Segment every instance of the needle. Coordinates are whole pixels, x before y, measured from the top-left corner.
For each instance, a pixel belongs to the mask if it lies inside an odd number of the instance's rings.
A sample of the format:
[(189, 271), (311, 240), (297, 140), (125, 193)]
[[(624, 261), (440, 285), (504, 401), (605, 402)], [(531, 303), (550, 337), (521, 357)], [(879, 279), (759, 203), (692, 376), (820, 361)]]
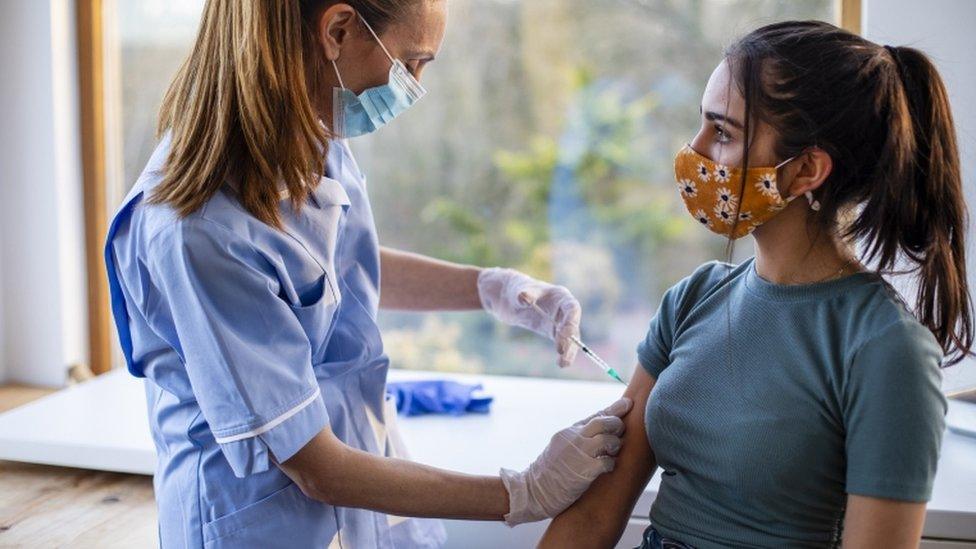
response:
[[(627, 384), (612, 367), (595, 353), (577, 337), (573, 335), (569, 339), (579, 347), (582, 352), (596, 365), (608, 375), (623, 384)], [(530, 304), (534, 309), (545, 317), (550, 316), (535, 303)]]

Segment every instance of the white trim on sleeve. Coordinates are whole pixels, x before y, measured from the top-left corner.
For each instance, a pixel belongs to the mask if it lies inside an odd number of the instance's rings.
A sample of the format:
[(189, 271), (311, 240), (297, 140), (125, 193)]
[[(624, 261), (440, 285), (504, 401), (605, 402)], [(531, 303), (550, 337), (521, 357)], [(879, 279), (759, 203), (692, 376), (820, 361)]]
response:
[(320, 388), (316, 388), (315, 392), (308, 398), (289, 410), (270, 421), (254, 429), (241, 433), (224, 437), (215, 437), (216, 442), (220, 444), (225, 444), (242, 440), (260, 435), (269, 431), (297, 414), (317, 399), (320, 394)]

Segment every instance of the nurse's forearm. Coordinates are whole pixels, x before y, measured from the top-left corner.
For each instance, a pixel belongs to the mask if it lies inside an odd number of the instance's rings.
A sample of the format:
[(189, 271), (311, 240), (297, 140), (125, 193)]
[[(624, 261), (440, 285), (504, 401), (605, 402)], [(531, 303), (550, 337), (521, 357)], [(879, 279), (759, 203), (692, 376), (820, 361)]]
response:
[(438, 260), (425, 256), (383, 247), (381, 251), (381, 308), (390, 309), (420, 311), (447, 310), (470, 310), (482, 308), (476, 285), (480, 268)]
[(327, 428), (296, 455), (281, 465), (282, 470), (295, 481), (308, 497), (336, 506), (362, 508), (399, 516), (481, 520), (502, 520), (509, 510), (508, 494), (500, 478), (468, 475), (434, 468), (404, 460), (380, 457), (348, 447), (340, 442)]

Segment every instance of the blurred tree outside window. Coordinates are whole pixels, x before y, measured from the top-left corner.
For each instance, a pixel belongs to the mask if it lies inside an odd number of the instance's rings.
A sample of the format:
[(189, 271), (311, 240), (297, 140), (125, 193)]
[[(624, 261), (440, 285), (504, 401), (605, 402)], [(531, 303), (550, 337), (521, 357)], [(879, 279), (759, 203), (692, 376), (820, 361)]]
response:
[[(784, 19), (834, 20), (834, 0), (449, 0), (450, 20), (442, 51), (423, 75), (429, 95), (389, 127), (350, 142), (367, 179), (381, 244), (465, 263), (508, 266), (569, 287), (584, 305), (582, 338), (615, 367), (629, 373), (636, 363), (635, 350), (665, 290), (706, 260), (725, 258), (725, 240), (699, 228), (685, 211), (674, 187), (672, 155), (698, 131), (701, 91), (728, 43), (757, 26)], [(136, 179), (155, 144), (155, 116), (163, 93), (194, 38), (203, 0), (116, 0), (109, 16), (118, 44), (118, 188), (115, 203)], [(498, 324), (483, 313), (408, 314), (383, 312), (380, 321), (393, 367), (478, 373), (592, 379), (605, 377), (581, 357), (572, 369), (557, 368), (552, 344), (533, 334)], [(737, 244), (737, 254), (749, 255), (751, 242)]]

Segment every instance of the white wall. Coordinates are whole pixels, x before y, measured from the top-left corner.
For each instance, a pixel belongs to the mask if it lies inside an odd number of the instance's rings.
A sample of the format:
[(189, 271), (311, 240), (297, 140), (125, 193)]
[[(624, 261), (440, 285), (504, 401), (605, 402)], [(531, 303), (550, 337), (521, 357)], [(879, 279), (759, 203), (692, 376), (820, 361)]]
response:
[[(966, 197), (972, 215), (976, 216), (976, 57), (976, 32), (972, 32), (976, 19), (976, 0), (863, 0), (863, 16), (864, 34), (869, 39), (878, 43), (896, 46), (908, 45), (925, 51), (936, 63), (947, 85), (958, 132)], [(976, 384), (976, 361), (968, 361), (946, 371), (945, 389)], [(969, 270), (971, 288), (976, 289), (976, 219), (975, 216), (968, 237)]]
[[(5, 347), (4, 314), (3, 315), (4, 307), (2, 299), (4, 293), (0, 290), (0, 385), (7, 379), (7, 371), (4, 351)], [(3, 258), (1, 253), (0, 255), (0, 288), (3, 288), (3, 281), (2, 277), (3, 271)], [(4, 250), (3, 243), (3, 233), (0, 231), (0, 251)], [(2, 184), (2, 179), (0, 179), (0, 184)]]
[(0, 333), (0, 374), (10, 381), (47, 385), (63, 385), (67, 364), (88, 361), (81, 182), (78, 140), (78, 115), (74, 4), (72, 0), (0, 0), (0, 147)]

